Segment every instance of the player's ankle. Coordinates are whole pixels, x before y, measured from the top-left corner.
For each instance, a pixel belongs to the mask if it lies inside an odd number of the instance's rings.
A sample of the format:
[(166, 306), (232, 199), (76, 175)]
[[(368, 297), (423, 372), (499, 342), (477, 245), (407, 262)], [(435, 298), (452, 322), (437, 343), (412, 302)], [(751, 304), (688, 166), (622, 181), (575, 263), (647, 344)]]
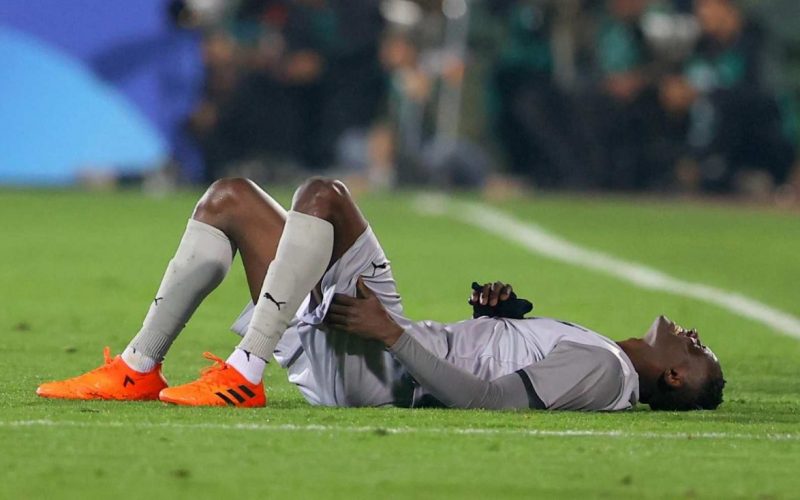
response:
[(244, 377), (249, 382), (253, 384), (260, 384), (267, 362), (263, 359), (242, 349), (236, 348), (226, 361), (232, 367)]
[(121, 355), (122, 360), (131, 370), (141, 373), (148, 373), (156, 369), (159, 363), (157, 360), (147, 355), (128, 346)]

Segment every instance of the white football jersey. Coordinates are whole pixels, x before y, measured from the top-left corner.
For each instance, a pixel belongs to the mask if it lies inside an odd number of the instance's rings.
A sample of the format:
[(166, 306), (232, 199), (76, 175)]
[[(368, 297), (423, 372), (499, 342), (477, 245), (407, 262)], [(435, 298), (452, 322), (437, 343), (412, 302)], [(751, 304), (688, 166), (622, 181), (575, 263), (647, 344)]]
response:
[[(548, 355), (561, 346), (558, 354), (564, 359), (569, 355), (570, 346), (584, 346), (610, 353), (619, 365), (621, 377), (618, 396), (608, 410), (630, 408), (638, 399), (638, 376), (629, 358), (616, 343), (598, 333), (579, 325), (550, 318), (511, 319), (482, 317), (449, 324), (425, 321), (416, 324), (407, 331), (437, 356), (484, 380), (492, 380), (534, 366), (546, 359)], [(560, 363), (557, 370), (547, 370), (546, 380), (539, 374), (537, 391), (546, 396), (549, 388), (559, 389), (559, 380), (573, 380), (581, 377), (583, 352), (574, 357), (575, 363)], [(545, 401), (549, 405), (559, 398), (554, 392), (550, 401)], [(573, 388), (563, 387), (567, 391)]]

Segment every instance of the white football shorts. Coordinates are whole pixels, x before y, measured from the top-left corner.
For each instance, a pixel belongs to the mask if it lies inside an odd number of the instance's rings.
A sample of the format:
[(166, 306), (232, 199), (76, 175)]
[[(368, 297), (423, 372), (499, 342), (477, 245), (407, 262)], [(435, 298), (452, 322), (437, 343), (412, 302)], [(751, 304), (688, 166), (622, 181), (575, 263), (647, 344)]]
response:
[[(274, 352), (274, 357), (281, 366), (287, 369), (289, 381), (296, 385), (308, 402), (314, 405), (337, 406), (410, 406), (414, 389), (413, 382), (402, 367), (379, 341), (365, 340), (353, 335), (329, 329), (322, 323), (335, 293), (355, 296), (357, 277), (361, 277), (401, 327), (406, 328), (411, 323), (404, 317), (401, 299), (397, 291), (390, 264), (372, 230), (369, 226), (356, 241), (324, 275), (321, 281), (322, 300), (318, 304), (311, 293), (307, 296)], [(253, 304), (249, 303), (231, 329), (243, 336), (252, 317)]]

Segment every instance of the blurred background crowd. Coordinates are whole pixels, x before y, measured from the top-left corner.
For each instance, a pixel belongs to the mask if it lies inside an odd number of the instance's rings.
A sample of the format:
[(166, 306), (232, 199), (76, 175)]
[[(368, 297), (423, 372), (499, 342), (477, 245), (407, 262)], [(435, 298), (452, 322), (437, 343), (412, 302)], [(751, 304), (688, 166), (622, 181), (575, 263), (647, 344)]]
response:
[[(355, 0), (182, 0), (161, 2), (170, 30), (195, 40), (198, 62), (196, 71), (174, 71), (166, 85), (182, 104), (171, 112), (173, 126), (166, 139), (168, 156), (158, 170), (162, 180), (203, 183), (228, 175), (246, 175), (265, 182), (287, 182), (314, 173), (339, 175), (372, 190), (408, 184), (479, 188), (499, 183), (548, 189), (701, 192), (796, 196), (798, 183), (798, 99), (800, 91), (800, 5), (796, 0)], [(189, 56), (179, 51), (170, 64), (178, 68)]]

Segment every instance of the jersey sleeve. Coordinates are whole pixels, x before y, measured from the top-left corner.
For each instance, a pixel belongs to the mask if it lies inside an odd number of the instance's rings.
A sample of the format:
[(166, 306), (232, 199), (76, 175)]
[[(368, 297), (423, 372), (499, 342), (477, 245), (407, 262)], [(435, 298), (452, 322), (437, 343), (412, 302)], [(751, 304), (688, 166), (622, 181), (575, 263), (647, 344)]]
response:
[(624, 373), (619, 361), (613, 353), (601, 347), (566, 341), (562, 341), (542, 360), (522, 369), (518, 372), (522, 378), (529, 378), (525, 385), (539, 398), (548, 410), (614, 410), (624, 386)]
[(439, 401), (447, 407), (456, 408), (513, 409), (530, 408), (529, 392), (525, 385), (524, 378), (516, 372), (491, 381), (481, 379), (434, 355), (409, 334), (405, 332), (393, 346), (389, 349), (420, 385), (428, 391)]

